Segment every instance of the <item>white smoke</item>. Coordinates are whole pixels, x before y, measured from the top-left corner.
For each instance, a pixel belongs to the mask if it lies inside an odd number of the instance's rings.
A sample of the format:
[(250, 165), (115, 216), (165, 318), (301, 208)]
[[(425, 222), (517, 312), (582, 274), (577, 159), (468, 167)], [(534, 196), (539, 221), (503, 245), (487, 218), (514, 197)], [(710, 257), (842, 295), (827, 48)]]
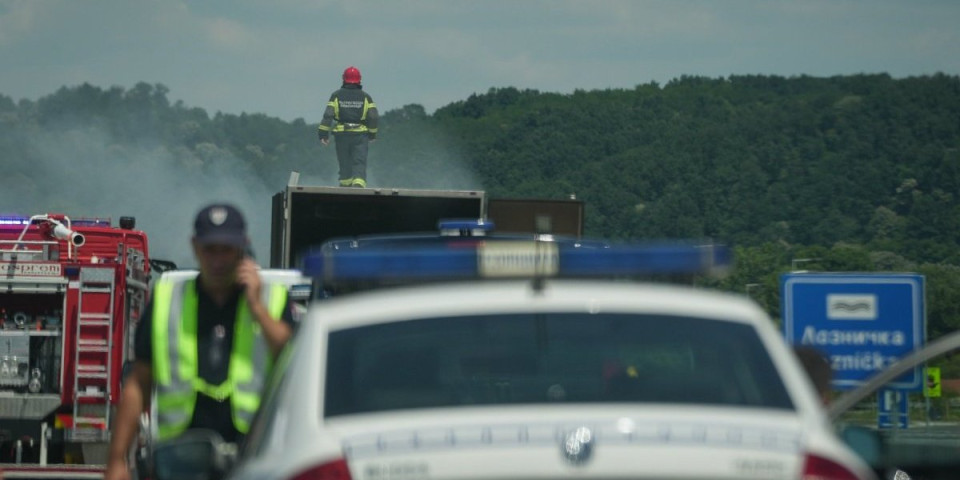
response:
[[(453, 149), (441, 144), (435, 143), (419, 146), (414, 150), (398, 148), (388, 139), (373, 141), (369, 146), (366, 181), (368, 188), (397, 189), (458, 190), (482, 190), (481, 183), (473, 172), (465, 167), (465, 163)], [(334, 138), (318, 157), (317, 162), (323, 162), (314, 170), (300, 172), (300, 185), (319, 186), (338, 186), (337, 163)], [(332, 175), (319, 173), (320, 169), (333, 171)]]
[(174, 260), (182, 269), (196, 266), (189, 243), (196, 211), (211, 202), (232, 202), (245, 213), (253, 248), (261, 265), (269, 265), (270, 197), (283, 186), (268, 186), (229, 152), (212, 144), (199, 144), (193, 150), (180, 146), (119, 144), (100, 127), (78, 126), (38, 132), (25, 142), (32, 158), (28, 173), (8, 178), (0, 193), (0, 213), (26, 215), (45, 213), (63, 213), (73, 218), (90, 217), (110, 217), (116, 226), (120, 216), (135, 216), (136, 228), (148, 234), (151, 258)]
[[(115, 226), (122, 215), (136, 217), (136, 228), (147, 233), (152, 258), (170, 260), (182, 268), (193, 268), (196, 264), (189, 244), (194, 216), (199, 209), (211, 202), (234, 203), (246, 216), (253, 249), (260, 265), (270, 264), (271, 198), (284, 189), (289, 172), (279, 172), (271, 178), (283, 180), (274, 185), (268, 184), (242, 161), (227, 150), (212, 143), (202, 143), (192, 146), (163, 144), (157, 139), (121, 143), (104, 128), (89, 122), (60, 125), (54, 128), (22, 130), (21, 147), (30, 153), (29, 167), (23, 166), (24, 158), (3, 162), (16, 172), (6, 175), (0, 193), (0, 214), (31, 215), (46, 213), (63, 213), (73, 218), (110, 217)], [(370, 147), (367, 179), (369, 188), (431, 189), (441, 190), (481, 190), (480, 183), (465, 165), (455, 147), (426, 132), (412, 134), (407, 128), (392, 133), (388, 128)], [(334, 141), (324, 149), (317, 141), (317, 155), (300, 174), (300, 185), (333, 186), (337, 184), (337, 164)]]

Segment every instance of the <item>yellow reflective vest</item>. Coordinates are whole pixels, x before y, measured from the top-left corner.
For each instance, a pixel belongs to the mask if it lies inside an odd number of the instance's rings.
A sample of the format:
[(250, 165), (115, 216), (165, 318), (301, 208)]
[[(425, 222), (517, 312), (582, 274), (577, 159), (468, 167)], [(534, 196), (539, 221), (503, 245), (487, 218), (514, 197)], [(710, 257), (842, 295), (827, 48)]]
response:
[[(198, 301), (196, 276), (171, 278), (164, 276), (158, 281), (154, 291), (152, 321), (153, 361), (158, 440), (173, 438), (184, 432), (192, 421), (198, 392), (221, 401), (230, 399), (234, 427), (241, 433), (246, 433), (259, 405), (264, 380), (272, 362), (272, 356), (266, 341), (262, 337), (261, 328), (250, 312), (245, 297), (241, 295), (236, 315), (227, 379), (219, 385), (211, 385), (199, 377), (198, 365), (197, 326)], [(264, 302), (272, 318), (279, 319), (287, 300), (287, 288), (281, 284), (264, 284)]]

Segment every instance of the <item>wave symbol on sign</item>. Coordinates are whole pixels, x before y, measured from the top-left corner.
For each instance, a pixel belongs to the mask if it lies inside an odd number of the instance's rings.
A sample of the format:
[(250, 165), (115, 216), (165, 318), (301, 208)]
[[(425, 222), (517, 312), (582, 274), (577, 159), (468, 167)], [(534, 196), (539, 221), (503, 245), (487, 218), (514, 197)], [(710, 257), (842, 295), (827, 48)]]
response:
[(837, 310), (853, 311), (868, 310), (870, 309), (870, 305), (866, 303), (847, 304), (845, 303), (836, 303), (831, 305), (832, 309)]

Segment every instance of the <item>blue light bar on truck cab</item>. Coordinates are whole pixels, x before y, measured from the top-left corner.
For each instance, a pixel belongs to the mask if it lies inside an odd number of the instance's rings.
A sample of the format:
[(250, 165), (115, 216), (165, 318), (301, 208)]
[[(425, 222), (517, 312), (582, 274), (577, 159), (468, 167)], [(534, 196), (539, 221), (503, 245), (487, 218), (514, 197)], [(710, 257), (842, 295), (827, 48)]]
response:
[(31, 223), (29, 217), (15, 216), (0, 216), (0, 225), (27, 225)]
[(623, 276), (661, 274), (687, 274), (714, 273), (727, 269), (732, 258), (728, 248), (718, 245), (685, 245), (681, 244), (641, 245), (606, 245), (601, 248), (541, 241), (509, 240), (505, 241), (479, 241), (469, 247), (437, 245), (387, 248), (377, 247), (358, 249), (322, 249), (309, 254), (303, 259), (302, 270), (305, 274), (326, 282), (369, 280), (391, 280), (437, 278), (462, 279), (479, 278), (583, 277)]

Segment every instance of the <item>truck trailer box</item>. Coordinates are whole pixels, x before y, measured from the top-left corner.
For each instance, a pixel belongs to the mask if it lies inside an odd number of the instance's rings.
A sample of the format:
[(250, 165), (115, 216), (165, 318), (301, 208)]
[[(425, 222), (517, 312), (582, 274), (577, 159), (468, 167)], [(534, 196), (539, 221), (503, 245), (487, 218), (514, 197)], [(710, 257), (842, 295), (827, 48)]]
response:
[(496, 231), (506, 233), (545, 233), (577, 237), (582, 237), (583, 231), (584, 205), (582, 201), (574, 198), (568, 199), (494, 198), (490, 198), (487, 202), (487, 218), (491, 220), (495, 226)]
[(370, 234), (385, 234), (436, 231), (439, 220), (452, 218), (469, 219), (485, 218), (485, 192), (472, 190), (437, 190), (386, 188), (366, 188), (303, 186), (296, 184), (296, 177), (292, 177), (289, 185), (282, 191), (274, 195), (272, 201), (271, 250), (270, 263), (272, 268), (295, 268), (298, 256), (311, 247), (320, 245), (328, 239)]

